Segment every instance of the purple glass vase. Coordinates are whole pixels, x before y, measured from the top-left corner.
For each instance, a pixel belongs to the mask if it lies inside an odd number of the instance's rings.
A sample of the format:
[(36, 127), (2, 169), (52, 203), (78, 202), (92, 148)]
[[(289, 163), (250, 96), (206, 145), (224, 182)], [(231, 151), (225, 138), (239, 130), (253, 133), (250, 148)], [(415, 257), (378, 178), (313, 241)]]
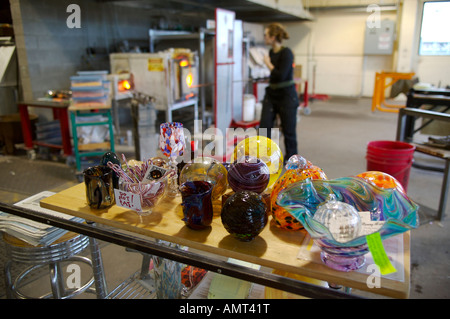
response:
[(270, 178), (270, 174), (268, 166), (258, 158), (250, 156), (244, 156), (237, 161), (231, 164), (228, 173), (228, 182), (233, 191), (236, 192), (246, 190), (255, 192), (259, 194), (263, 192), (267, 188)]
[(184, 183), (180, 186), (180, 190), (182, 198), (183, 216), (183, 220), (187, 226), (193, 229), (203, 229), (211, 225), (213, 216), (212, 195), (213, 185), (206, 181), (189, 181)]

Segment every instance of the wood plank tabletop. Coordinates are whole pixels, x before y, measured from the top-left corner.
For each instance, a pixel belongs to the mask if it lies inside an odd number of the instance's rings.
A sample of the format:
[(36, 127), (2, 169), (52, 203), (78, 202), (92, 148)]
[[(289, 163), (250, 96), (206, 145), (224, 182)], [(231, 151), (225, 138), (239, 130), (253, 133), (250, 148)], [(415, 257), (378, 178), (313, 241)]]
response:
[(370, 273), (352, 272), (347, 273), (334, 270), (321, 263), (298, 259), (297, 257), (303, 241), (307, 235), (306, 231), (290, 231), (277, 227), (270, 216), (268, 224), (260, 234), (253, 240), (249, 242), (242, 242), (233, 237), (225, 230), (220, 217), (221, 201), (214, 201), (214, 217), (211, 227), (201, 230), (194, 230), (187, 227), (182, 220), (183, 216), (180, 197), (174, 198), (163, 198), (150, 215), (146, 216), (139, 216), (136, 212), (114, 205), (109, 208), (97, 210), (89, 207), (86, 201), (84, 182), (62, 191), (41, 201), (40, 206), (108, 226), (157, 239), (165, 240), (190, 247), (194, 249), (227, 257), (234, 258), (271, 268), (317, 279), (394, 298), (408, 298), (409, 294), (410, 274), (410, 236), (409, 231), (399, 236), (403, 236), (403, 280), (393, 280), (381, 277), (381, 287), (370, 289), (366, 283)]
[(411, 143), (416, 146), (416, 151), (427, 154), (432, 156), (441, 158), (446, 160), (450, 159), (450, 150), (445, 149), (417, 143)]

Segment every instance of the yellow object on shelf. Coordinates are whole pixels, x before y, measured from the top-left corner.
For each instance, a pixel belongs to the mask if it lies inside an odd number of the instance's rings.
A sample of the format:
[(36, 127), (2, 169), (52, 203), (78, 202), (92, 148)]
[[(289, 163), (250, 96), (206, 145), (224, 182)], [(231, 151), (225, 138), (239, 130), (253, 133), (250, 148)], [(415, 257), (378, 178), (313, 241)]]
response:
[[(265, 299), (309, 299), (303, 296), (284, 291), (269, 287), (265, 287)], [(301, 281), (319, 286), (327, 288), (329, 287), (327, 282), (312, 278), (311, 278), (297, 274), (295, 274), (284, 271), (273, 269), (272, 273)]]
[[(391, 86), (399, 80), (410, 80), (415, 74), (414, 72), (406, 73), (390, 72), (382, 71), (381, 73), (377, 72), (375, 78), (374, 91), (372, 99), (372, 111), (376, 110), (387, 112), (398, 113), (398, 108), (404, 108), (406, 105), (390, 104), (386, 103), (385, 90)], [(391, 81), (386, 84), (386, 79), (391, 79)]]

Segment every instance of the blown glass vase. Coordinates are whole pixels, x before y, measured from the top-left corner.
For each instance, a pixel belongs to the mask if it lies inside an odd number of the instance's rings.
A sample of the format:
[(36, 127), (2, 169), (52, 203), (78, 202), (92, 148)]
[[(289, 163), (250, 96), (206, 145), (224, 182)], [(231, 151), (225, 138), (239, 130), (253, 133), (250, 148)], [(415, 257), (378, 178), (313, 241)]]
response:
[(328, 228), (313, 218), (319, 206), (331, 195), (335, 196), (337, 200), (351, 205), (359, 212), (369, 211), (372, 220), (385, 221), (379, 231), (382, 241), (411, 229), (417, 228), (419, 224), (417, 211), (419, 207), (402, 192), (397, 189), (383, 189), (376, 186), (361, 177), (345, 177), (332, 180), (314, 180), (308, 179), (293, 183), (279, 193), (277, 203), (288, 211), (301, 222), (314, 241), (321, 249), (321, 259), (328, 266), (339, 271), (351, 271), (359, 268), (365, 264), (365, 254), (369, 251), (366, 239), (367, 234), (356, 237), (346, 242), (338, 242), (332, 235)]
[(183, 128), (183, 124), (178, 122), (168, 122), (160, 124), (160, 136), (159, 143), (160, 149), (165, 157), (166, 156), (170, 159), (169, 164), (172, 169), (175, 173), (173, 177), (170, 182), (168, 194), (171, 198), (180, 195), (178, 189), (177, 157), (184, 155), (185, 145), (185, 138)]
[[(153, 255), (152, 257), (154, 268), (155, 290), (157, 299), (180, 299), (182, 292), (181, 272), (184, 267), (183, 264), (172, 260)], [(172, 248), (181, 249), (181, 246), (177, 244), (161, 240), (157, 240), (158, 244)]]

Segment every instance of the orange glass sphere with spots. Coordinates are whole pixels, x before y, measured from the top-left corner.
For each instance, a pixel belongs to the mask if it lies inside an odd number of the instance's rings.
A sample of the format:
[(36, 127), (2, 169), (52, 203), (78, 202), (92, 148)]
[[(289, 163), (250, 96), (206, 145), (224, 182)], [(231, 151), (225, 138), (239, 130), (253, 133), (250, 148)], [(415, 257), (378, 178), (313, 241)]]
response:
[(399, 181), (392, 176), (386, 173), (378, 171), (368, 171), (358, 174), (357, 177), (363, 178), (374, 185), (380, 188), (387, 189), (396, 189), (402, 192), (402, 193), (406, 193), (403, 187)]
[(270, 200), (271, 198), (272, 216), (278, 227), (290, 230), (299, 230), (303, 228), (302, 224), (288, 212), (288, 211), (276, 204), (277, 197), (280, 191), (281, 191), (291, 184), (295, 182), (303, 180), (307, 178), (316, 179), (327, 179), (326, 175), (322, 169), (314, 165), (309, 161), (297, 155), (292, 156), (296, 156), (296, 160), (300, 159), (300, 164), (292, 166), (289, 162), (286, 166), (287, 170), (275, 183), (272, 190)]

